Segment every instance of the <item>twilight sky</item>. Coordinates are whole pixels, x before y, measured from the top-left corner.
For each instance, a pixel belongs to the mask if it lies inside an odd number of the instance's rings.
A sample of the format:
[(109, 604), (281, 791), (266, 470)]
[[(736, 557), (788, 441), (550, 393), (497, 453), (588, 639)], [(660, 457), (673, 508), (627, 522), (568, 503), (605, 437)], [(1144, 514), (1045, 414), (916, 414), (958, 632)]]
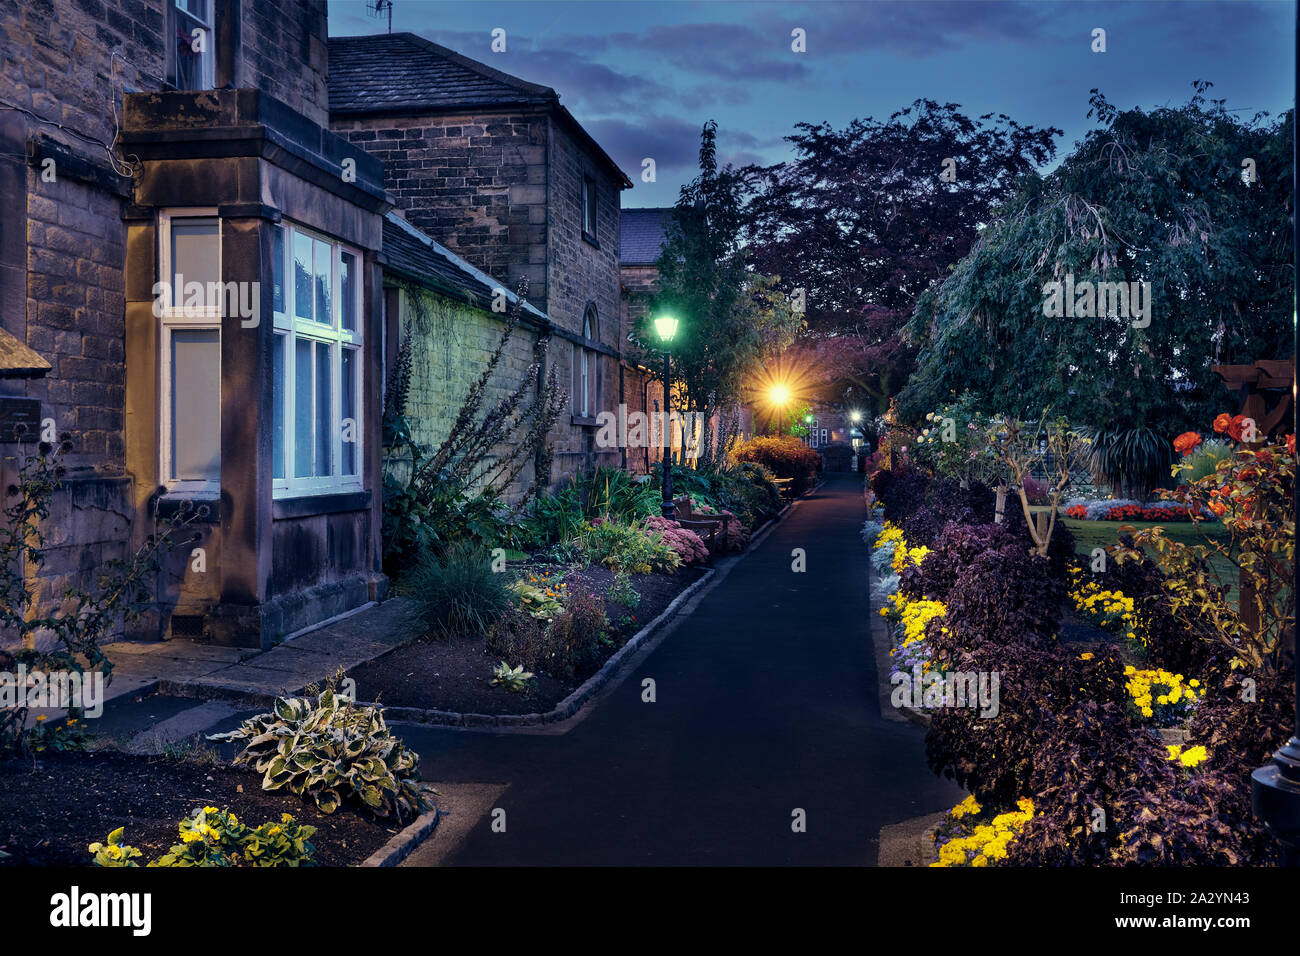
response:
[[(393, 0), (392, 30), (417, 33), (518, 77), (553, 87), (567, 107), (634, 181), (622, 197), (623, 208), (674, 204), (681, 184), (694, 176), (700, 126), (709, 118), (718, 121), (721, 161), (772, 163), (791, 157), (785, 138), (799, 121), (829, 122), (839, 128), (855, 117), (885, 117), (919, 98), (958, 103), (969, 116), (1003, 112), (1021, 123), (1062, 128), (1057, 160), (1093, 125), (1087, 118), (1089, 90), (1097, 86), (1119, 108), (1184, 104), (1196, 78), (1213, 82), (1209, 95), (1247, 117), (1262, 109), (1276, 115), (1294, 104), (1296, 4), (1290, 0), (1158, 0), (1151, 2), (1024, 2), (989, 0), (910, 0), (906, 2), (777, 2), (773, 0), (528, 2)], [(385, 32), (388, 22), (366, 15), (367, 0), (329, 0), (329, 29), (334, 36)], [(642, 183), (641, 170), (644, 157), (656, 159), (657, 182)], [(1106, 53), (1091, 52), (1092, 30), (1106, 30)], [(491, 52), (492, 30), (506, 30), (506, 53)], [(793, 29), (806, 30), (806, 53), (791, 51)]]

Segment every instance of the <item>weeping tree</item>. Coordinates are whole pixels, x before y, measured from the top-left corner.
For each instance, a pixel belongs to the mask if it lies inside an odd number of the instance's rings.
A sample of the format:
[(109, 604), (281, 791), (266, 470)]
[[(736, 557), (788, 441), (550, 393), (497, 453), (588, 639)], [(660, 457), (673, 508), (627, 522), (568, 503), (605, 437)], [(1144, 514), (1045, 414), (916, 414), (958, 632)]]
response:
[[(1197, 81), (1193, 97), (1182, 107), (1120, 111), (1094, 89), (1089, 114), (1098, 124), (1052, 174), (1025, 179), (1015, 196), (1000, 208), (966, 258), (920, 296), (906, 333), (919, 349), (916, 371), (899, 397), (903, 417), (914, 419), (965, 388), (985, 407), (1025, 414), (1049, 406), (1073, 424), (1093, 428), (1094, 467), (1110, 480), (1142, 487), (1161, 470), (1168, 476), (1167, 442), (1181, 431), (1201, 428), (1233, 402), (1209, 367), (1290, 356), (1293, 321), (1292, 212), (1292, 111), (1271, 123), (1263, 112), (1246, 121), (1204, 95), (1210, 84)], [(1006, 409), (1009, 396), (1022, 407)]]

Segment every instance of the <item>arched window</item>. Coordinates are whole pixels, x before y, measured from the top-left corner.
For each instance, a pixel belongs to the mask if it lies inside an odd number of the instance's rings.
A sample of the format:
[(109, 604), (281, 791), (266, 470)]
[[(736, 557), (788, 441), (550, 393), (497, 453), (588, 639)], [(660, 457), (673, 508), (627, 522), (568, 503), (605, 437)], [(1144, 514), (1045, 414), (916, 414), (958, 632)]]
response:
[[(574, 403), (575, 413), (582, 417), (594, 417), (598, 406), (597, 392), (598, 386), (595, 350), (580, 346), (575, 346), (575, 366)], [(588, 305), (584, 314), (582, 334), (585, 341), (598, 341), (597, 313), (594, 305)]]

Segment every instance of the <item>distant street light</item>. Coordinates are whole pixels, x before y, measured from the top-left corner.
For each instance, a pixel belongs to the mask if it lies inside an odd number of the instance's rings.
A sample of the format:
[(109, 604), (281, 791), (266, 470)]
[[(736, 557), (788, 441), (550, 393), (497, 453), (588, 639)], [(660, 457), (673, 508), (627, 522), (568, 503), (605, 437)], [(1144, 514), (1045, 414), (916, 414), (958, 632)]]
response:
[(671, 519), (675, 516), (675, 505), (672, 492), (671, 459), (671, 433), (668, 426), (671, 417), (670, 398), (671, 381), (670, 374), (670, 346), (678, 327), (678, 318), (668, 315), (661, 315), (654, 318), (653, 323), (657, 334), (663, 344), (664, 358), (664, 406), (665, 422), (664, 433), (668, 435), (668, 442), (663, 448), (663, 471), (661, 512), (663, 517)]

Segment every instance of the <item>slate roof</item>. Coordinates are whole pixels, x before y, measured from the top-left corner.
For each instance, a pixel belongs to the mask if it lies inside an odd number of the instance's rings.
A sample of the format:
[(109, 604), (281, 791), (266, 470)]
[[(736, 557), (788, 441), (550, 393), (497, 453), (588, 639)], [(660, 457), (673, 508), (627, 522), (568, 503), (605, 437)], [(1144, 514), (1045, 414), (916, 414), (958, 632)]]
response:
[(51, 368), (51, 364), (26, 345), (4, 329), (0, 327), (0, 378), (31, 378), (44, 376)]
[(654, 265), (666, 240), (666, 228), (674, 209), (669, 208), (630, 208), (621, 210), (620, 265)]
[(549, 110), (593, 151), (629, 189), (631, 181), (562, 104), (556, 90), (508, 74), (410, 32), (328, 38), (330, 113), (335, 116), (414, 113), (419, 114), (498, 110), (512, 108), (535, 108)]
[[(398, 273), (460, 300), (485, 310), (490, 310), (495, 288), (505, 288), (508, 303), (512, 305), (519, 299), (512, 289), (476, 268), (391, 211), (384, 219), (382, 260), (386, 271)], [(536, 322), (547, 322), (547, 315), (530, 304), (524, 303), (524, 314)]]

